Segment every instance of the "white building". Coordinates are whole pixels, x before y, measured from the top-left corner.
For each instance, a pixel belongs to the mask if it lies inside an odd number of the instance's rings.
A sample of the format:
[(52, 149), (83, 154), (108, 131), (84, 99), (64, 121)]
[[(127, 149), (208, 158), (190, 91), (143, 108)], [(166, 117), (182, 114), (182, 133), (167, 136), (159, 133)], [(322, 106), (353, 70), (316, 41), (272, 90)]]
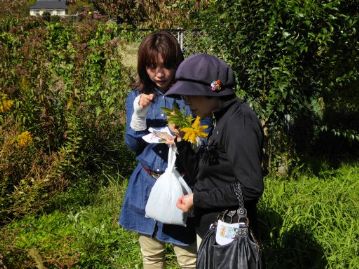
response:
[(66, 16), (67, 7), (66, 4), (66, 0), (37, 0), (36, 4), (30, 7), (30, 15), (33, 16), (41, 16), (44, 14), (43, 13), (47, 12), (51, 15), (62, 16)]

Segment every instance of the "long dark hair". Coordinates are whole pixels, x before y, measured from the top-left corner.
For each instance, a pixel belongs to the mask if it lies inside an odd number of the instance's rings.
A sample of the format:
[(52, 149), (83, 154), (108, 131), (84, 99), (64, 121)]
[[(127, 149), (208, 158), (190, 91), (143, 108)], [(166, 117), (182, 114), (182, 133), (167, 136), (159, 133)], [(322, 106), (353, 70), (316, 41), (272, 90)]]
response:
[(149, 93), (153, 91), (155, 85), (149, 77), (146, 71), (146, 67), (158, 64), (157, 63), (157, 58), (159, 53), (162, 57), (166, 68), (172, 69), (170, 68), (176, 69), (183, 60), (183, 55), (179, 44), (176, 38), (170, 33), (166, 31), (160, 31), (153, 33), (144, 38), (139, 47), (138, 54), (138, 60), (137, 67), (138, 77), (136, 82), (134, 86), (142, 92), (145, 93)]

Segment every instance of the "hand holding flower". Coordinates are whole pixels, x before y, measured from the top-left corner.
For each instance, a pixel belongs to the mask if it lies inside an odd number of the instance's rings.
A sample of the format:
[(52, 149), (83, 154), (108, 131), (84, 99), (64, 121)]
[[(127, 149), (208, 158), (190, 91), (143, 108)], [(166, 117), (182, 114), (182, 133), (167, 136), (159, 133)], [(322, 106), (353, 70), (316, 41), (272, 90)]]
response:
[[(204, 138), (208, 135), (204, 130), (209, 126), (200, 124), (200, 117), (197, 116), (195, 120), (191, 115), (186, 115), (179, 110), (175, 105), (172, 110), (166, 108), (162, 108), (167, 115), (168, 122), (168, 126), (173, 134), (176, 135), (178, 142), (182, 139), (189, 142), (193, 144), (197, 144), (200, 138)], [(171, 144), (175, 141), (170, 141), (166, 144)]]

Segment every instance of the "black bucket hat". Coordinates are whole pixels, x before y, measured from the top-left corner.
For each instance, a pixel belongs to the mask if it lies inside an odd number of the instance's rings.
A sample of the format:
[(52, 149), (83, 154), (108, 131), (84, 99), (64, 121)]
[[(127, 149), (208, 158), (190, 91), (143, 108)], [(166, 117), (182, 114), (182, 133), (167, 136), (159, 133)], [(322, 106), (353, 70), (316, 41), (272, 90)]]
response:
[(213, 56), (206, 54), (195, 54), (184, 60), (179, 66), (175, 75), (175, 82), (166, 93), (165, 95), (203, 96), (225, 96), (234, 94), (235, 81), (233, 71), (225, 62)]

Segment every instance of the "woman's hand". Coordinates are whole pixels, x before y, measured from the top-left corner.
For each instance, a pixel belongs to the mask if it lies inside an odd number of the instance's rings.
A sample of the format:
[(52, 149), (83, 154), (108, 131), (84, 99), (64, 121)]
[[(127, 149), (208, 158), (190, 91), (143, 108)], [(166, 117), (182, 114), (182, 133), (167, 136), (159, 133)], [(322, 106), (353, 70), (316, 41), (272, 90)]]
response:
[(178, 199), (176, 204), (177, 208), (178, 208), (184, 212), (188, 212), (192, 209), (193, 205), (193, 194), (194, 193), (182, 196)]
[(183, 134), (176, 125), (172, 123), (168, 123), (168, 128), (169, 128), (171, 132), (175, 137), (170, 139), (166, 139), (166, 144), (170, 145), (175, 143), (176, 142), (180, 142), (182, 138)]
[(154, 99), (155, 98), (155, 94), (151, 93), (152, 94), (142, 94), (140, 95), (139, 104), (140, 107), (143, 108), (147, 107)]
[(133, 106), (134, 110), (134, 111), (131, 117), (130, 126), (133, 130), (138, 131), (142, 131), (147, 129), (146, 118), (147, 113), (150, 107), (149, 105), (150, 105), (155, 96), (154, 94), (139, 94), (134, 100)]

